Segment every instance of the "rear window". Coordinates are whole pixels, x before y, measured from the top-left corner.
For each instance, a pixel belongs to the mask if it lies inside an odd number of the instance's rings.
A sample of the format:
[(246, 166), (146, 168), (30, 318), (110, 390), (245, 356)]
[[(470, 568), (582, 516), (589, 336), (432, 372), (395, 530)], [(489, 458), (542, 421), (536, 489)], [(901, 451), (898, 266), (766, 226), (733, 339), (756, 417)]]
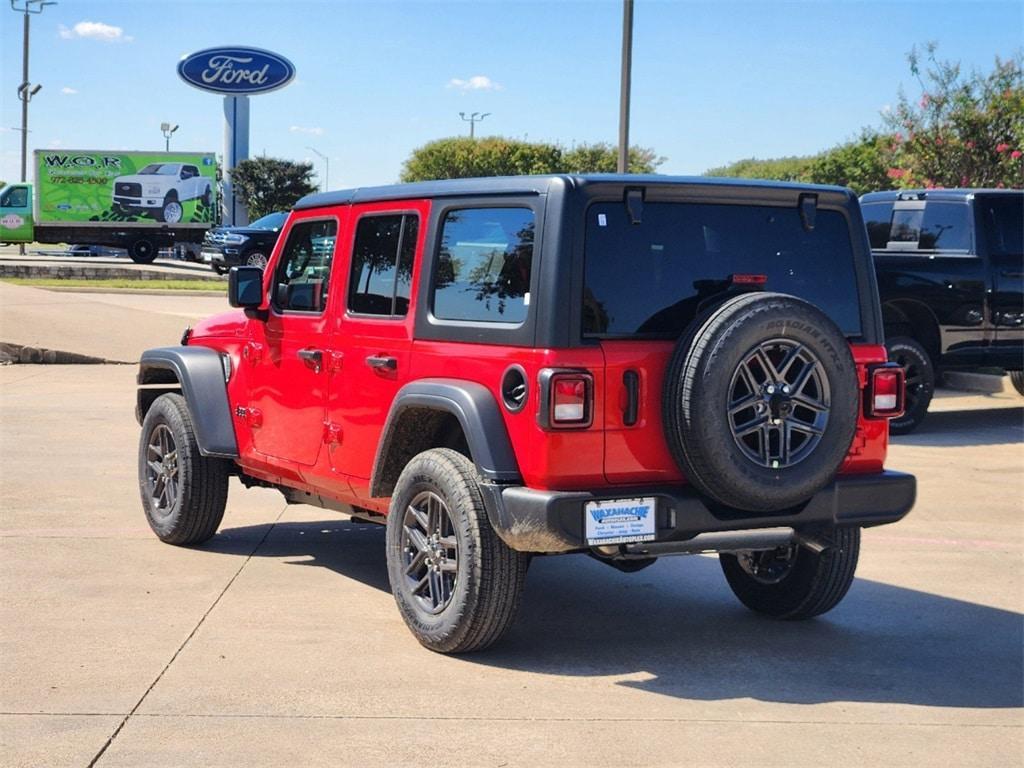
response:
[(443, 220), (441, 246), (434, 275), (433, 296), (433, 314), (437, 319), (480, 322), (521, 323), (526, 319), (530, 298), (529, 292), (534, 240), (534, 215), (532, 210), (524, 208), (482, 208), (450, 210)]
[(990, 254), (998, 256), (1015, 256), (1024, 254), (1024, 196), (1007, 197), (980, 198), (978, 204)]
[(820, 307), (848, 336), (861, 334), (860, 306), (849, 227), (842, 213), (819, 209), (813, 231), (804, 230), (797, 208), (671, 203), (645, 203), (641, 223), (633, 224), (622, 201), (590, 205), (586, 222), (583, 330), (586, 336), (630, 336), (677, 337), (695, 317), (704, 301), (726, 289), (733, 274), (766, 274), (766, 290), (796, 295)]
[(862, 208), (872, 250), (909, 250), (944, 251), (966, 253), (971, 250), (968, 204), (964, 203), (938, 202), (914, 203), (910, 205), (896, 206), (892, 203), (868, 203)]

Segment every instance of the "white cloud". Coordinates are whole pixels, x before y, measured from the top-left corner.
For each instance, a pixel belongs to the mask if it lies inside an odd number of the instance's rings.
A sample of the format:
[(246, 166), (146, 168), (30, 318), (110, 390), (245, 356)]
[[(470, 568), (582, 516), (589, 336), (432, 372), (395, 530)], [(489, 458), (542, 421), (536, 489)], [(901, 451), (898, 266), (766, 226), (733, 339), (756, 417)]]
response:
[(58, 149), (64, 146), (62, 139), (53, 139), (48, 142), (47, 147), (50, 149)]
[(320, 136), (324, 134), (324, 129), (320, 127), (307, 127), (295, 125), (291, 125), (289, 129), (290, 132)]
[(502, 90), (504, 86), (483, 75), (475, 75), (466, 80), (454, 78), (447, 83), (447, 87), (457, 89), (463, 91), (481, 91)]
[(66, 86), (61, 88), (60, 93), (63, 95), (74, 95), (78, 93), (76, 89)]
[(132, 42), (133, 37), (126, 35), (121, 27), (106, 24), (101, 22), (82, 21), (77, 23), (71, 28), (60, 24), (59, 31), (60, 37), (66, 39), (84, 38), (100, 40), (106, 42)]

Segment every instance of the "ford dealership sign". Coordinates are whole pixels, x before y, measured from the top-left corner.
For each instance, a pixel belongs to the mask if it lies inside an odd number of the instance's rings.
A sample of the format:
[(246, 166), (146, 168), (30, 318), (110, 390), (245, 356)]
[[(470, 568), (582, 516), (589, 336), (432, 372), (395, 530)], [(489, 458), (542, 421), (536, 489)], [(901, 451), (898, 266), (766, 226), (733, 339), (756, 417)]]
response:
[(278, 54), (258, 48), (234, 46), (227, 46), (201, 50), (183, 58), (177, 66), (178, 75), (193, 87), (208, 91), (228, 95), (243, 95), (263, 93), (283, 87), (295, 77), (295, 67), (291, 62)]

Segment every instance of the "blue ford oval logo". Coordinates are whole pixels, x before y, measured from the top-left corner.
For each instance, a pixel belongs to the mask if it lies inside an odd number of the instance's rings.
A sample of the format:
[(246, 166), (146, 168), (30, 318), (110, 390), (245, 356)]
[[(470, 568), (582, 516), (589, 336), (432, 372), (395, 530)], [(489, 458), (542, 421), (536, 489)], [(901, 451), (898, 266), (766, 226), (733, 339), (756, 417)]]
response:
[(200, 89), (217, 93), (233, 95), (258, 94), (284, 87), (295, 77), (295, 67), (290, 61), (276, 53), (252, 47), (231, 46), (205, 49), (184, 57), (177, 66), (179, 76), (189, 84)]

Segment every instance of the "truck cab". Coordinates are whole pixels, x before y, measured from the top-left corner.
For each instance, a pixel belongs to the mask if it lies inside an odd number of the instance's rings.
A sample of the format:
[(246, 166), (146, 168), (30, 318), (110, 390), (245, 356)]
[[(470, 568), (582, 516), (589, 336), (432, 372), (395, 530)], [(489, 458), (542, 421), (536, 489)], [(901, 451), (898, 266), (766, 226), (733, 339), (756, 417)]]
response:
[(32, 242), (34, 238), (34, 222), (32, 208), (32, 184), (18, 183), (5, 185), (0, 191), (0, 242), (7, 244)]

